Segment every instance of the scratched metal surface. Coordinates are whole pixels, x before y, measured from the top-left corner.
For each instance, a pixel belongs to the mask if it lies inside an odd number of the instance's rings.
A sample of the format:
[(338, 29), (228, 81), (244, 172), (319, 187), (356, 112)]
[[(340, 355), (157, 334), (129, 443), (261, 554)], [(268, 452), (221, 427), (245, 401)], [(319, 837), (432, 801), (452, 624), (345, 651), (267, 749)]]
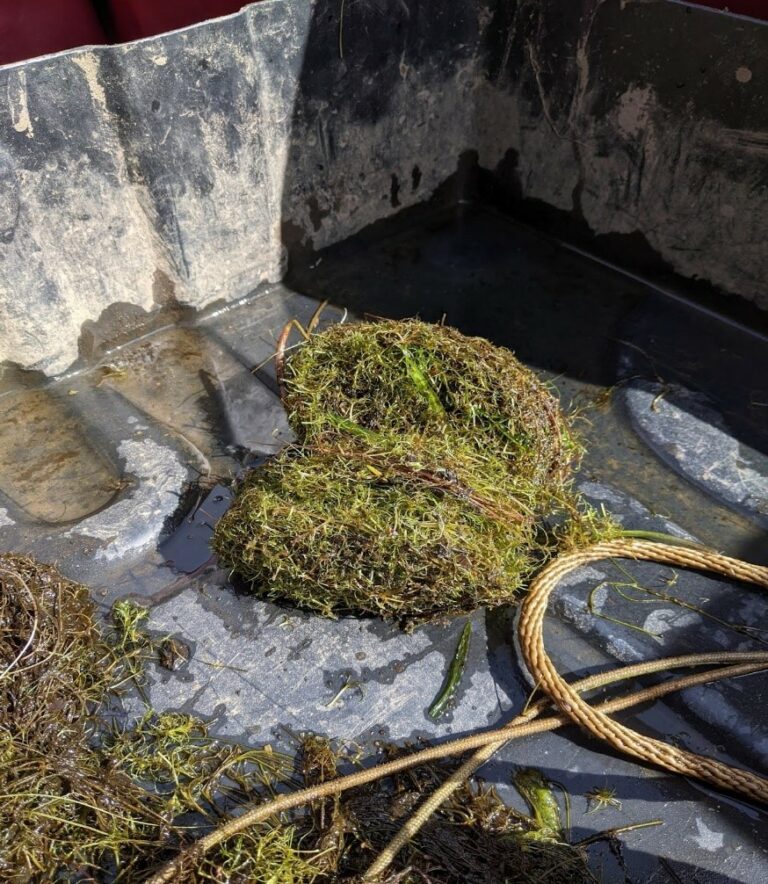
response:
[[(263, 289), (236, 305), (157, 332), (105, 355), (99, 364), (41, 386), (26, 376), (4, 377), (0, 407), (0, 548), (31, 552), (90, 585), (105, 611), (114, 598), (134, 595), (152, 605), (151, 627), (158, 635), (173, 634), (191, 644), (191, 661), (174, 673), (151, 666), (149, 696), (156, 708), (186, 709), (213, 721), (216, 731), (244, 741), (292, 748), (297, 731), (314, 730), (374, 749), (377, 740), (441, 739), (501, 722), (522, 705), (530, 687), (514, 656), (512, 611), (476, 613), (467, 673), (449, 715), (435, 723), (425, 715), (452, 655), (462, 622), (424, 627), (409, 635), (375, 619), (330, 621), (252, 598), (209, 560), (208, 541), (215, 518), (226, 508), (230, 481), (290, 439), (268, 358), (287, 318), (308, 319), (320, 298), (332, 298), (325, 321), (338, 320), (342, 310), (440, 320), (512, 348), (523, 360), (557, 385), (565, 404), (581, 407), (588, 454), (578, 480), (585, 493), (631, 526), (683, 532), (748, 560), (767, 561), (768, 479), (768, 345), (759, 337), (605, 269), (486, 210), (472, 209), (409, 225), (407, 217), (312, 257), (282, 285)], [(571, 729), (511, 745), (482, 772), (516, 801), (508, 784), (515, 765), (535, 765), (563, 784), (571, 797), (572, 835), (576, 839), (608, 827), (660, 817), (665, 825), (629, 835), (619, 855), (595, 847), (595, 870), (605, 881), (761, 882), (768, 877), (768, 840), (764, 813), (743, 803), (619, 758)], [(602, 563), (575, 575), (558, 590), (547, 625), (547, 644), (562, 671), (580, 675), (615, 662), (716, 647), (748, 648), (765, 642), (768, 605), (757, 592), (669, 569)], [(647, 732), (763, 770), (768, 760), (765, 680), (755, 677), (692, 691), (630, 717)], [(585, 794), (595, 786), (613, 787), (623, 806), (588, 815)]]

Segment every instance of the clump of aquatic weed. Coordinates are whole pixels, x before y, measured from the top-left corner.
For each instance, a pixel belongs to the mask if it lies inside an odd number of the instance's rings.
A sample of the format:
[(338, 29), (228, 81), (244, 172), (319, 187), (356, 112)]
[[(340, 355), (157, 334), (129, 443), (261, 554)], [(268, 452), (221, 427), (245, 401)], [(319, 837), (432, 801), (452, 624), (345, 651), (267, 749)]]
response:
[[(120, 602), (112, 609), (112, 626), (100, 631), (86, 588), (65, 578), (55, 569), (21, 556), (1, 555), (0, 560), (0, 795), (0, 881), (141, 881), (168, 857), (243, 806), (275, 794), (280, 785), (315, 785), (336, 776), (338, 755), (326, 741), (316, 737), (305, 740), (298, 777), (291, 759), (266, 747), (251, 750), (210, 736), (205, 722), (184, 713), (149, 711), (128, 726), (109, 725), (100, 717), (106, 702), (122, 684), (141, 685), (142, 663), (151, 642), (142, 629), (149, 613), (133, 602)], [(357, 879), (421, 797), (453, 770), (456, 762), (446, 760), (316, 802), (285, 817), (261, 823), (227, 839), (200, 858), (192, 852), (174, 880), (188, 884), (228, 881), (298, 884)], [(564, 843), (555, 810), (528, 817), (504, 806), (493, 790), (465, 785), (435, 816), (397, 860), (387, 882), (524, 881), (559, 882), (587, 880), (582, 852)]]
[(214, 851), (204, 856), (188, 869), (182, 869), (175, 880), (176, 884), (202, 884), (206, 882), (241, 884), (310, 884), (320, 878), (320, 871), (315, 863), (313, 854), (303, 850), (294, 827), (287, 825), (268, 826), (262, 825), (248, 830), (224, 842)]
[[(276, 784), (288, 778), (291, 761), (268, 748), (248, 749), (210, 737), (204, 722), (181, 713), (147, 714), (127, 728), (109, 728), (101, 715), (109, 698), (129, 682), (139, 686), (150, 641), (141, 628), (149, 612), (129, 600), (113, 606), (111, 627), (100, 630), (87, 588), (63, 577), (56, 569), (23, 556), (0, 554), (0, 863), (0, 881), (140, 880), (145, 872), (238, 805), (272, 794)], [(295, 845), (292, 829), (266, 824), (222, 846), (187, 877), (189, 881), (222, 880), (221, 875), (245, 873), (241, 880), (311, 881), (315, 871)], [(274, 877), (259, 878), (259, 864)]]
[(118, 849), (126, 854), (158, 838), (158, 818), (144, 792), (121, 773), (106, 766), (93, 748), (92, 714), (119, 673), (119, 666), (101, 636), (86, 588), (63, 577), (56, 569), (22, 556), (0, 554), (0, 822), (0, 879), (24, 880), (49, 877), (61, 869), (83, 871)]
[[(3, 726), (13, 725), (19, 732), (34, 731), (39, 738), (55, 741), (65, 737), (67, 726), (78, 723), (87, 712), (89, 705), (99, 700), (110, 678), (109, 654), (93, 618), (93, 610), (87, 589), (63, 577), (55, 568), (37, 563), (29, 557), (1, 554), (0, 559), (0, 698)], [(51, 706), (58, 711), (58, 725), (51, 730), (47, 725)]]
[(535, 536), (526, 524), (507, 525), (448, 494), (435, 494), (430, 488), (383, 481), (353, 461), (316, 455), (294, 457), (288, 452), (250, 475), (235, 505), (217, 530), (217, 551), (260, 591), (274, 598), (283, 598), (330, 616), (339, 611), (359, 611), (415, 619), (464, 613), (484, 604), (498, 604), (534, 565), (529, 545)]
[(439, 455), (452, 456), (452, 448), (469, 449), (482, 462), (494, 457), (505, 463), (507, 479), (524, 478), (543, 492), (545, 499), (569, 478), (574, 443), (555, 397), (539, 379), (507, 350), (478, 337), (468, 337), (449, 327), (412, 320), (337, 325), (314, 337), (293, 356), (287, 365), (285, 403), (293, 428), (304, 445), (346, 434), (351, 427), (378, 434), (379, 439), (363, 436), (374, 443), (382, 442), (385, 449), (398, 445), (398, 437), (418, 435)]
[(311, 338), (292, 357), (284, 371), (285, 404), (299, 443), (245, 479), (234, 505), (217, 525), (213, 544), (221, 560), (264, 595), (286, 599), (329, 616), (339, 612), (370, 613), (418, 622), (508, 602), (548, 553), (541, 522), (552, 510), (573, 508), (570, 475), (580, 450), (552, 392), (507, 350), (448, 328), (415, 321), (385, 321), (333, 327)]
[(587, 547), (595, 543), (617, 539), (628, 534), (610, 513), (602, 506), (598, 509), (587, 504), (579, 499), (571, 503), (568, 507), (568, 518), (560, 525), (553, 530), (553, 534), (556, 539), (558, 550), (562, 552), (569, 552)]
[(151, 710), (129, 727), (113, 731), (105, 741), (104, 749), (111, 762), (137, 782), (149, 785), (162, 802), (164, 811), (170, 818), (193, 810), (207, 815), (212, 809), (220, 811), (224, 804), (235, 806), (259, 793), (259, 788), (268, 787), (287, 778), (291, 770), (289, 758), (268, 748), (250, 749), (210, 737), (206, 723), (194, 716), (176, 712), (155, 713)]
[[(106, 742), (105, 752), (111, 763), (152, 791), (167, 817), (178, 822), (181, 828), (175, 831), (174, 845), (177, 849), (244, 804), (274, 793), (275, 785), (291, 780), (292, 759), (269, 748), (250, 749), (211, 737), (206, 724), (194, 716), (173, 712), (159, 714), (149, 711), (128, 729), (115, 731)], [(299, 884), (310, 884), (320, 873), (320, 867), (314, 863), (314, 854), (301, 847), (294, 826), (282, 819), (255, 826), (224, 841), (214, 850), (183, 868), (176, 878), (177, 884), (229, 881)], [(146, 852), (145, 865), (155, 864), (162, 852), (156, 848)]]

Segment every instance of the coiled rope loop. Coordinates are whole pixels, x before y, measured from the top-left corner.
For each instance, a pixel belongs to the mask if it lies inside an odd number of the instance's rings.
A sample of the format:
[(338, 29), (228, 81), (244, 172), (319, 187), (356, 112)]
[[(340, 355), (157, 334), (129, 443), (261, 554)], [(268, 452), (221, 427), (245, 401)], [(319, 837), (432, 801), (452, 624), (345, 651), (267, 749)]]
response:
[(560, 676), (545, 649), (543, 638), (543, 620), (552, 591), (566, 575), (587, 564), (610, 557), (624, 557), (705, 571), (768, 588), (768, 568), (748, 563), (702, 548), (685, 548), (659, 543), (621, 539), (596, 544), (588, 548), (560, 556), (547, 566), (534, 580), (522, 604), (519, 628), (520, 645), (525, 661), (534, 680), (565, 714), (597, 738), (606, 742), (619, 751), (677, 773), (698, 778), (722, 789), (736, 792), (761, 802), (768, 802), (768, 779), (705, 756), (693, 753), (641, 734), (591, 706)]

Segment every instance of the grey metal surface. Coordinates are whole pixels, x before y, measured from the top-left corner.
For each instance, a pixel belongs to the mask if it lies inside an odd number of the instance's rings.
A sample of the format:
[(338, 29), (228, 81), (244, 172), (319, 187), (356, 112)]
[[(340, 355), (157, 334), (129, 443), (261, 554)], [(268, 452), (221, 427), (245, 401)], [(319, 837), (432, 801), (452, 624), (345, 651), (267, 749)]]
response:
[(714, 290), (738, 293), (766, 308), (761, 222), (766, 210), (765, 148), (768, 129), (768, 109), (761, 89), (768, 71), (768, 27), (765, 23), (667, 0), (592, 0), (564, 5), (556, 0), (523, 0), (498, 4), (497, 17), (488, 34), (503, 44), (503, 52), (490, 58), (490, 76), (507, 96), (507, 113), (496, 117), (496, 137), (508, 141), (509, 150), (488, 188), (491, 194), (504, 187), (518, 214), (621, 265), (662, 280), (688, 280), (701, 298)]
[[(766, 436), (765, 410), (768, 345), (759, 337), (599, 267), (489, 211), (476, 209), (433, 215), (428, 224), (393, 224), (328, 250), (284, 284), (264, 288), (237, 304), (183, 321), (104, 354), (100, 364), (41, 386), (22, 375), (0, 396), (0, 548), (30, 552), (89, 584), (105, 611), (113, 599), (132, 595), (152, 605), (151, 629), (185, 638), (193, 650), (190, 662), (173, 673), (152, 666), (148, 697), (159, 708), (185, 709), (211, 720), (216, 731), (245, 741), (293, 748), (297, 731), (314, 730), (358, 744), (373, 755), (378, 740), (440, 739), (502, 722), (524, 704), (530, 687), (514, 656), (512, 611), (477, 612), (467, 673), (449, 715), (435, 723), (426, 716), (464, 623), (422, 627), (409, 635), (376, 619), (331, 621), (257, 599), (232, 584), (209, 556), (210, 525), (226, 504), (226, 489), (208, 490), (216, 479), (225, 487), (246, 466), (277, 450), (291, 436), (277, 396), (271, 357), (278, 332), (290, 317), (306, 322), (321, 298), (332, 298), (323, 320), (338, 321), (344, 310), (439, 319), (507, 346), (558, 387), (565, 403), (582, 406), (588, 454), (578, 480), (585, 493), (631, 526), (685, 532), (734, 554), (765, 562)], [(540, 767), (571, 793), (574, 839), (613, 826), (660, 817), (664, 826), (628, 835), (620, 856), (594, 847), (594, 867), (604, 881), (762, 882), (768, 875), (768, 837), (764, 810), (617, 757), (572, 729), (513, 744), (481, 772), (515, 802), (510, 773), (520, 764)], [(608, 562), (576, 574), (559, 589), (547, 622), (547, 643), (561, 671), (579, 676), (614, 663), (703, 648), (761, 646), (768, 604), (756, 591), (650, 566), (626, 566), (631, 578)], [(648, 732), (764, 771), (768, 757), (765, 680), (753, 677), (693, 691), (638, 713), (631, 719)], [(678, 597), (697, 611), (632, 590), (643, 603), (626, 602), (611, 584), (631, 582)], [(585, 794), (596, 786), (614, 788), (623, 806), (588, 815)], [(712, 618), (759, 630), (746, 635)]]
[[(0, 359), (55, 375), (94, 355), (103, 339), (112, 343), (175, 317), (186, 309), (233, 302), (264, 281), (277, 282), (285, 270), (286, 243), (311, 237), (318, 246), (339, 240), (370, 223), (429, 197), (455, 170), (459, 154), (471, 143), (471, 90), (481, 84), (480, 39), (481, 7), (472, 0), (463, 0), (450, 9), (430, 1), (423, 16), (411, 16), (407, 6), (350, 5), (342, 27), (339, 3), (301, 0), (266, 0), (235, 15), (125, 45), (80, 49), (0, 69), (0, 89), (8, 107), (0, 122)], [(380, 26), (386, 17), (398, 37)], [(392, 196), (396, 176), (404, 183)]]
[(280, 281), (288, 258), (325, 247), (441, 192), (450, 200), (467, 196), (479, 169), (489, 174), (488, 191), (538, 221), (636, 268), (697, 284), (700, 295), (714, 289), (765, 305), (766, 104), (764, 100), (768, 26), (662, 0), (586, 0), (564, 6), (556, 0), (477, 0), (341, 3), (336, 0), (266, 0), (227, 18), (125, 45), (77, 50), (0, 68), (4, 113), (0, 117), (0, 360), (55, 375), (98, 358), (105, 347), (214, 304), (231, 304), (263, 281)]

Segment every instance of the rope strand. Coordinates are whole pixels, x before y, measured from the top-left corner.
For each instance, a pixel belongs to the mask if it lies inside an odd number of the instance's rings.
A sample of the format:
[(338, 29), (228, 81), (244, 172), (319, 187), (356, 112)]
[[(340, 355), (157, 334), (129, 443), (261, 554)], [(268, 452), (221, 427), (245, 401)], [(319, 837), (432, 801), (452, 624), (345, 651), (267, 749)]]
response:
[[(592, 561), (614, 555), (641, 557), (658, 562), (661, 549), (659, 541), (667, 540), (667, 535), (656, 535), (655, 542), (643, 544), (639, 551), (635, 542), (628, 548), (626, 540), (597, 545), (559, 558), (542, 571), (531, 587), (521, 614), (521, 634), (525, 623), (527, 632), (540, 641), (542, 650), (541, 622), (549, 595), (565, 574)], [(364, 880), (374, 880), (383, 874), (403, 847), (412, 839), (440, 806), (506, 743), (502, 742), (482, 746), (435, 790), (412, 815), (385, 847), (365, 873)], [(665, 544), (665, 564), (673, 563), (713, 570), (766, 587), (768, 580), (768, 569), (720, 556), (696, 544), (679, 544), (673, 546)], [(522, 724), (537, 717), (550, 700), (544, 699), (526, 713), (517, 717), (511, 725)], [(548, 688), (548, 683), (523, 652), (536, 685), (541, 684), (549, 695), (557, 702), (557, 697)], [(652, 532), (633, 532), (637, 539), (653, 540)], [(540, 616), (539, 622), (531, 621), (527, 606), (531, 605)], [(719, 779), (713, 783), (731, 789), (738, 788)], [(688, 554), (683, 562), (678, 553), (681, 547), (686, 547)], [(569, 685), (571, 691), (580, 692), (579, 684)], [(672, 660), (664, 662), (665, 667), (671, 667)], [(639, 756), (657, 763), (664, 763), (644, 756)], [(584, 701), (577, 698), (585, 707), (590, 708)], [(602, 737), (589, 727), (594, 735)], [(634, 536), (627, 532), (625, 538)]]
[[(535, 721), (527, 721), (521, 724), (511, 723), (501, 728), (473, 735), (422, 750), (392, 761), (311, 787), (283, 795), (258, 805), (226, 823), (180, 852), (148, 880), (147, 884), (170, 884), (181, 870), (199, 859), (225, 840), (260, 822), (285, 811), (355, 788), (415, 766), (490, 744), (498, 748), (507, 741), (555, 729), (571, 722), (566, 714), (559, 714)], [(578, 691), (594, 690), (616, 682), (667, 669), (722, 663), (736, 664), (724, 668), (709, 670), (653, 686), (603, 703), (598, 708), (605, 712), (616, 712), (644, 702), (654, 700), (669, 693), (724, 678), (753, 673), (768, 668), (768, 652), (733, 652), (716, 654), (688, 655), (636, 664), (591, 676), (574, 683), (573, 688)], [(545, 707), (548, 701), (539, 701), (526, 715), (535, 710), (538, 715)]]
[(621, 752), (671, 771), (703, 780), (719, 788), (739, 794), (763, 803), (768, 802), (768, 779), (709, 757), (690, 752), (644, 735), (612, 719), (603, 711), (591, 707), (559, 674), (544, 648), (543, 621), (551, 593), (563, 577), (585, 564), (611, 557), (624, 557), (707, 571), (768, 589), (768, 568), (744, 562), (703, 548), (691, 549), (646, 541), (621, 539), (596, 544), (588, 548), (561, 556), (548, 565), (534, 580), (522, 604), (519, 628), (520, 646), (526, 663), (533, 678), (561, 710), (590, 733)]

